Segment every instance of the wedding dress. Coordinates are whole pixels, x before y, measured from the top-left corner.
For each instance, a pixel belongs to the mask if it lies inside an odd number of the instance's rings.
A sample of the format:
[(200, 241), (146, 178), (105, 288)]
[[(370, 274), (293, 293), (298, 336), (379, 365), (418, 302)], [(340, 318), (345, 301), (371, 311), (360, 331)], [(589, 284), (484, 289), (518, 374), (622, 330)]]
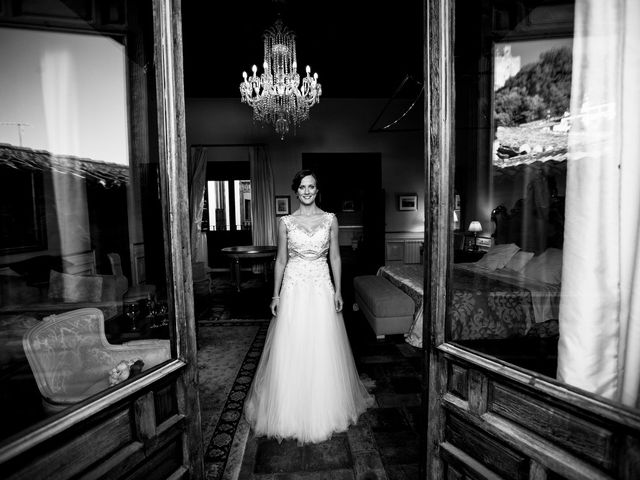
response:
[(374, 401), (358, 376), (341, 313), (336, 312), (334, 302), (334, 290), (327, 261), (330, 239), (330, 230), (334, 215), (323, 212), (320, 224), (309, 231), (292, 216), (281, 217), (287, 229), (288, 260), (283, 277), (277, 314), (272, 320), (268, 332), (263, 353), (245, 403), (245, 416), (257, 436), (265, 435), (279, 439), (294, 438), (303, 443), (325, 441), (335, 432), (345, 431)]

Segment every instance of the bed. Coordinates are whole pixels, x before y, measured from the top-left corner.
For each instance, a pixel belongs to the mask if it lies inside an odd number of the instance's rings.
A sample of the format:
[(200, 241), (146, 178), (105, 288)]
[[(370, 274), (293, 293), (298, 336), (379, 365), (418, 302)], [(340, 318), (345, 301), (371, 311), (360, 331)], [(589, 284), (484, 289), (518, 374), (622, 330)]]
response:
[(412, 325), (409, 330), (405, 335), (405, 341), (410, 344), (416, 347), (421, 347), (422, 343), (423, 293), (423, 285), (424, 269), (423, 265), (409, 264), (407, 265), (391, 265), (382, 267), (378, 270), (377, 275), (381, 276), (408, 295), (415, 302), (415, 308)]
[[(478, 262), (453, 264), (451, 298), (447, 311), (447, 339), (451, 341), (476, 340), (490, 340), (531, 336), (545, 338), (557, 336), (561, 286), (562, 248), (562, 225), (564, 206), (562, 198), (551, 201), (545, 212), (544, 223), (540, 215), (527, 215), (526, 206), (519, 201), (509, 213), (503, 205), (493, 210), (492, 219), (495, 225), (494, 244)], [(416, 304), (413, 324), (405, 335), (407, 343), (417, 347), (422, 346), (423, 300), (423, 267), (419, 265), (396, 265), (379, 268), (378, 273), (413, 298)]]

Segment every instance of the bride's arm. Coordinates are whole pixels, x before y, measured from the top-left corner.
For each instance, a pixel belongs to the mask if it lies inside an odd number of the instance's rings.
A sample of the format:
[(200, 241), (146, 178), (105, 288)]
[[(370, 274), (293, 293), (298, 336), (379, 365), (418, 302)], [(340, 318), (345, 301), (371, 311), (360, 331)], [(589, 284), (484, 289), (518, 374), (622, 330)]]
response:
[(329, 258), (333, 276), (335, 292), (334, 300), (336, 311), (340, 312), (343, 307), (343, 301), (341, 293), (341, 261), (338, 236), (339, 232), (339, 228), (337, 219), (334, 214), (330, 231), (330, 237)]
[(270, 309), (274, 317), (277, 313), (277, 308), (279, 301), (279, 294), (283, 277), (284, 270), (288, 261), (287, 238), (286, 226), (282, 218), (281, 218), (278, 224), (278, 239), (277, 243), (278, 245), (277, 254), (274, 267), (274, 284), (272, 300), (270, 304)]

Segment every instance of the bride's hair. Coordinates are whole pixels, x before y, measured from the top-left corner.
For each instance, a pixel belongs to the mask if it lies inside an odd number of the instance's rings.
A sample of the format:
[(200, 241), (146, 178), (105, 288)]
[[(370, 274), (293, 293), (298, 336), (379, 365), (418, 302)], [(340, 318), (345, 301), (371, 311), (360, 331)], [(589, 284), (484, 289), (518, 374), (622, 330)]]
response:
[(319, 183), (317, 175), (313, 171), (309, 169), (302, 169), (296, 173), (293, 179), (291, 187), (294, 192), (298, 192), (297, 191), (301, 183), (303, 178), (307, 176), (313, 176), (316, 182), (316, 189), (320, 188), (319, 187)]

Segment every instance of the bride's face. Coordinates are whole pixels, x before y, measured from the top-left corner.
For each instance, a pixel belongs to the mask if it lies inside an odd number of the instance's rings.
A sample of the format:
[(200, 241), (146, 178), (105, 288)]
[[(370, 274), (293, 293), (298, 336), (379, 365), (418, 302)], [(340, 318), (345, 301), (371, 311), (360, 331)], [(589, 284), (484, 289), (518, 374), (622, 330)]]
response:
[(315, 202), (317, 193), (318, 191), (316, 187), (316, 180), (312, 175), (308, 175), (303, 178), (299, 186), (297, 191), (298, 197), (300, 201), (303, 205), (311, 205)]

